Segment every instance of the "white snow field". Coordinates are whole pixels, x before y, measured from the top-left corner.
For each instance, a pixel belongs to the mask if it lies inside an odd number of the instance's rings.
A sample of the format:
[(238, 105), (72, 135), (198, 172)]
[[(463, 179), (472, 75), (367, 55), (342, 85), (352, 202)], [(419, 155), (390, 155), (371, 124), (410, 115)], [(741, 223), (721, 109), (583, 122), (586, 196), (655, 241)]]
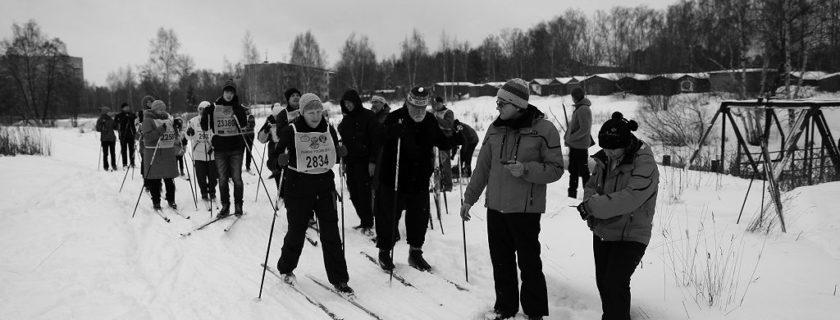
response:
[[(118, 192), (124, 172), (101, 172), (97, 158), (99, 141), (88, 125), (84, 133), (78, 128), (45, 129), (52, 140), (52, 157), (22, 156), (0, 158), (0, 319), (331, 319), (326, 313), (267, 273), (261, 301), (256, 300), (273, 211), (261, 186), (256, 203), (257, 177), (245, 174), (245, 215), (230, 232), (222, 231), (228, 222), (219, 222), (186, 238), (178, 236), (210, 218), (202, 203), (195, 209), (187, 180), (176, 179), (178, 204), (189, 221), (164, 210), (172, 223), (166, 223), (151, 211), (151, 200), (143, 193), (136, 217), (130, 217), (142, 183), (138, 172), (129, 175), (122, 192)], [(769, 234), (744, 231), (759, 211), (761, 200), (760, 181), (753, 183), (740, 224), (735, 224), (750, 180), (660, 166), (661, 178), (653, 237), (632, 282), (632, 314), (635, 319), (837, 319), (840, 309), (840, 214), (837, 208), (840, 182), (798, 188), (783, 195), (787, 234), (774, 225)], [(359, 222), (349, 201), (345, 204), (346, 253), (351, 285), (356, 291), (358, 301), (384, 319), (482, 319), (494, 302), (492, 271), (487, 245), (485, 211), (480, 204), (472, 208), (473, 220), (466, 223), (469, 281), (465, 281), (458, 191), (448, 194), (449, 214), (443, 213), (444, 236), (435, 217), (435, 230), (428, 230), (424, 252), (436, 274), (421, 273), (407, 266), (408, 245), (400, 241), (395, 248), (396, 271), (414, 285), (414, 289), (395, 282), (359, 252), (377, 253), (372, 241), (350, 228)], [(595, 284), (590, 232), (572, 206), (580, 202), (566, 197), (568, 176), (550, 185), (547, 212), (543, 215), (541, 233), (543, 269), (547, 279), (551, 319), (600, 319), (601, 306)], [(321, 249), (306, 243), (297, 272), (298, 286), (343, 319), (373, 319), (369, 315), (313, 283), (306, 274), (326, 282)], [(476, 126), (481, 136), (497, 113), (491, 97), (456, 102), (452, 107), (458, 119)], [(638, 103), (636, 97), (592, 97), (594, 115), (601, 121), (615, 109), (632, 118)], [(286, 228), (285, 209), (279, 210), (268, 265), (276, 265)], [(532, 103), (562, 118), (561, 99), (569, 104), (567, 97), (534, 98)], [(264, 145), (257, 143), (253, 151), (259, 159)], [(444, 278), (468, 289), (460, 292)], [(266, 183), (274, 199), (274, 183)]]

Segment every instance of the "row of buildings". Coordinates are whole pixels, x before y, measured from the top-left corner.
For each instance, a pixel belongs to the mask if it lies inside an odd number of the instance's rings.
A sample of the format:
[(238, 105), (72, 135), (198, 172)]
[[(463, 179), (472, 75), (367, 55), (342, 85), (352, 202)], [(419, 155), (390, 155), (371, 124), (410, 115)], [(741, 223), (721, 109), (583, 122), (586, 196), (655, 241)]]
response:
[[(683, 93), (722, 92), (735, 92), (740, 90), (740, 79), (744, 77), (747, 94), (756, 94), (763, 90), (768, 91), (784, 85), (785, 79), (776, 72), (759, 69), (747, 69), (745, 70), (726, 70), (698, 73), (678, 73), (653, 75), (629, 73), (607, 73), (582, 76), (534, 79), (530, 81), (531, 94), (542, 96), (557, 95), (567, 95), (576, 87), (582, 87), (589, 95), (608, 95), (616, 93), (626, 93), (638, 95), (673, 95)], [(471, 97), (493, 96), (504, 82), (493, 82), (478, 84), (466, 82), (443, 82), (434, 84), (434, 92), (451, 92), (453, 97), (467, 94)], [(791, 84), (796, 85), (801, 77), (803, 86), (812, 86), (822, 91), (833, 92), (840, 91), (840, 73), (829, 74), (817, 71), (791, 73)], [(765, 85), (761, 86), (761, 78), (765, 78)]]

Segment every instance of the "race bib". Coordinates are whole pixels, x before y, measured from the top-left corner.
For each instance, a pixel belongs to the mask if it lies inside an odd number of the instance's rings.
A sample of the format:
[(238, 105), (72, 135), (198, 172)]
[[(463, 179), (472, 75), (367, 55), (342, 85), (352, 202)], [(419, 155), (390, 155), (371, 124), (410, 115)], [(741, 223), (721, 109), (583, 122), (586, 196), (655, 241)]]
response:
[(234, 136), (239, 134), (239, 129), (237, 125), (232, 106), (228, 106), (216, 105), (214, 111), (214, 121), (213, 126), (215, 134), (221, 136)]
[(301, 173), (316, 174), (324, 173), (330, 170), (335, 164), (337, 159), (335, 146), (331, 135), (327, 132), (298, 132), (292, 123), (296, 153), (297, 167), (292, 169)]
[(173, 121), (170, 119), (162, 120), (156, 119), (155, 122), (157, 126), (166, 125), (166, 130), (161, 136), (158, 144), (159, 148), (163, 149), (172, 148), (174, 147), (174, 143), (178, 136), (177, 132), (174, 130)]
[(210, 143), (211, 134), (208, 132), (204, 131), (200, 131), (196, 133), (196, 138), (199, 143)]

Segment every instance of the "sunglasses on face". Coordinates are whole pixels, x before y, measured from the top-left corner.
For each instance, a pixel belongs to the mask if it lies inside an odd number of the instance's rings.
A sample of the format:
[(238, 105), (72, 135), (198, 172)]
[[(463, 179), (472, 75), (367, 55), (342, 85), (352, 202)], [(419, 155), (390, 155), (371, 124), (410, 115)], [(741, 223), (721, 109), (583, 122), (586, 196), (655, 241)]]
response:
[(498, 108), (501, 108), (508, 104), (512, 104), (512, 103), (507, 101), (501, 100), (497, 100), (496, 103)]

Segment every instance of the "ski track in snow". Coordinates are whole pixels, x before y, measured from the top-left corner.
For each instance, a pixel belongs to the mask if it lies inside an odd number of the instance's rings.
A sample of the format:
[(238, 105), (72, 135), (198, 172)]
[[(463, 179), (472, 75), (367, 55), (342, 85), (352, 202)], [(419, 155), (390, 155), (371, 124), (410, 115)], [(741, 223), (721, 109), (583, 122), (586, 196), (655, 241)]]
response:
[[(0, 157), (0, 180), (5, 181), (0, 197), (0, 271), (0, 319), (222, 319), (330, 319), (327, 315), (268, 273), (260, 302), (256, 299), (273, 211), (261, 186), (258, 203), (253, 201), (257, 176), (245, 174), (245, 215), (230, 232), (222, 231), (230, 222), (218, 222), (183, 239), (177, 235), (211, 219), (203, 203), (195, 210), (188, 180), (176, 179), (176, 200), (182, 213), (193, 217), (187, 220), (164, 208), (169, 224), (152, 212), (149, 196), (143, 192), (135, 219), (130, 217), (141, 185), (139, 170), (129, 172), (122, 192), (118, 192), (125, 171), (103, 172), (93, 165), (99, 146), (96, 135), (73, 129), (47, 129), (53, 141), (53, 157)], [(744, 225), (734, 225), (748, 181), (731, 177), (697, 173), (678, 201), (669, 202), (673, 172), (661, 167), (660, 193), (652, 240), (632, 282), (634, 319), (683, 319), (688, 312), (692, 319), (758, 319), (819, 318), (840, 313), (840, 304), (831, 291), (840, 280), (840, 221), (831, 199), (840, 192), (840, 182), (796, 189), (786, 208), (789, 234), (774, 233), (767, 237), (743, 232)], [(433, 204), (435, 230), (428, 229), (424, 253), (436, 274), (421, 273), (407, 265), (408, 247), (403, 240), (396, 245), (394, 255), (397, 270), (414, 288), (388, 282), (388, 274), (357, 252), (364, 251), (376, 258), (377, 250), (367, 237), (349, 228), (359, 223), (350, 201), (345, 204), (346, 254), (351, 287), (356, 291), (357, 301), (386, 319), (482, 319), (494, 302), (492, 270), (487, 244), (485, 211), (482, 197), (471, 212), (474, 219), (465, 224), (469, 262), (469, 284), (465, 280), (458, 193), (448, 194), (450, 214), (442, 214), (446, 235), (441, 235)], [(548, 287), (550, 319), (599, 319), (600, 301), (595, 284), (590, 232), (572, 207), (580, 201), (566, 198), (567, 175), (549, 186), (547, 211), (542, 220), (542, 259)], [(688, 241), (684, 236), (664, 240), (661, 230), (668, 226), (676, 237), (709, 221), (700, 212), (714, 212), (718, 234), (732, 234), (744, 239), (743, 278), (748, 277), (763, 243), (767, 245), (743, 306), (733, 311), (703, 308), (694, 302), (688, 289), (676, 285), (666, 252), (666, 241)], [(343, 319), (371, 319), (367, 314), (309, 280), (307, 274), (326, 282), (321, 247), (305, 243), (296, 275), (299, 288), (314, 297)], [(476, 98), (451, 105), (457, 116), (473, 126), (473, 113), (484, 128), (478, 130), (481, 136), (495, 113), (491, 98)], [(631, 116), (637, 103), (612, 97), (593, 97), (593, 114), (620, 110)], [(279, 209), (268, 265), (275, 267), (287, 227), (284, 207)], [(743, 220), (751, 220), (760, 200), (754, 184)], [(557, 98), (537, 98), (535, 105), (553, 108), (561, 103)], [(470, 291), (460, 291), (440, 277), (465, 287)], [(609, 103), (610, 110), (594, 109)], [(403, 222), (398, 228), (405, 239)]]

